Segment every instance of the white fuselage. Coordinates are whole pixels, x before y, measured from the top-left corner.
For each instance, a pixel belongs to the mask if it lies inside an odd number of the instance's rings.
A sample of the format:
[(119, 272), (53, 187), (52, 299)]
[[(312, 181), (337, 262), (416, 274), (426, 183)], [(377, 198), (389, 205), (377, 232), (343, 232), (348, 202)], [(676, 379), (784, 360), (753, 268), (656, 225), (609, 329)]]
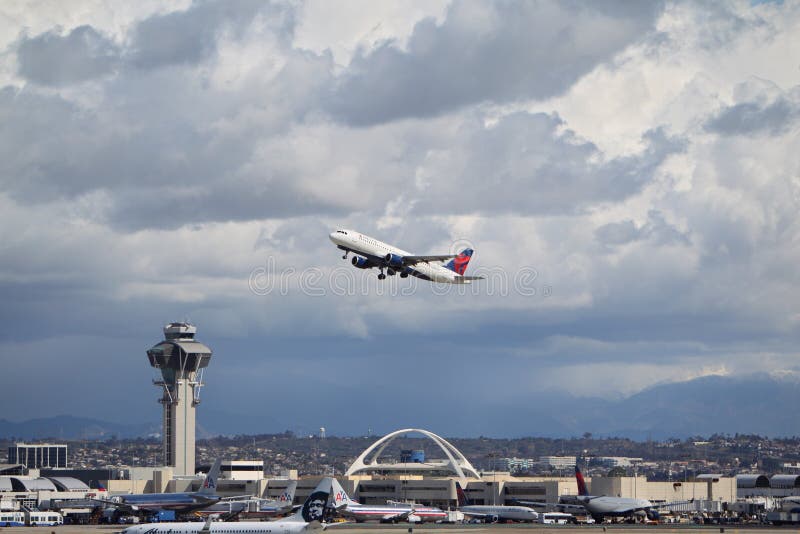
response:
[(459, 508), (466, 516), (485, 517), (492, 517), (501, 520), (506, 520), (526, 522), (535, 522), (540, 514), (531, 508), (522, 506), (484, 505), (467, 505)]
[[(409, 252), (398, 248), (356, 231), (350, 230), (339, 230), (328, 235), (332, 242), (342, 249), (369, 258), (382, 258), (389, 254), (400, 256), (414, 256)], [(416, 264), (412, 267), (407, 267), (411, 275), (435, 282), (446, 283), (456, 283), (462, 276), (448, 269), (438, 262), (424, 262)]]
[[(244, 522), (212, 522), (209, 526), (209, 533), (274, 534), (296, 534), (307, 530), (320, 529), (322, 525), (307, 523), (302, 521), (280, 520), (279, 521), (263, 522), (248, 521)], [(123, 530), (121, 534), (199, 534), (205, 526), (205, 522), (173, 522), (171, 523), (155, 523), (132, 526)]]
[(653, 503), (649, 500), (606, 496), (576, 496), (578, 497), (566, 498), (562, 497), (562, 502), (569, 504), (578, 504), (583, 506), (590, 515), (597, 516), (622, 516), (649, 509), (654, 507)]
[(447, 515), (444, 511), (438, 508), (434, 507), (405, 504), (365, 505), (357, 503), (350, 502), (339, 512), (344, 516), (352, 519), (357, 522), (370, 521), (396, 521), (399, 517), (408, 520), (412, 515), (417, 521), (424, 522), (433, 522), (445, 519)]

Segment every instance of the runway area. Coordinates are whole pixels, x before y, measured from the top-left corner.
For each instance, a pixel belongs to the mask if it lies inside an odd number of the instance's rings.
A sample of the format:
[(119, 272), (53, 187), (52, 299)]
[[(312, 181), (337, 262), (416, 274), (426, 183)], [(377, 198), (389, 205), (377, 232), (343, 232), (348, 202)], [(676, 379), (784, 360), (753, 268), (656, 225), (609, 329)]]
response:
[[(337, 534), (488, 534), (501, 534), (505, 532), (524, 530), (532, 530), (539, 534), (554, 532), (561, 534), (579, 534), (583, 533), (598, 534), (606, 533), (633, 534), (645, 534), (655, 532), (660, 534), (698, 532), (704, 534), (718, 533), (731, 534), (759, 534), (800, 532), (800, 525), (779, 527), (764, 525), (731, 525), (723, 527), (716, 526), (680, 525), (651, 525), (647, 526), (623, 525), (561, 526), (535, 524), (478, 525), (427, 525), (422, 527), (402, 525), (362, 524), (341, 526), (334, 529)], [(63, 525), (56, 527), (0, 527), (0, 533), (7, 534), (40, 533), (75, 534), (94, 532), (107, 533), (121, 532), (125, 525)]]

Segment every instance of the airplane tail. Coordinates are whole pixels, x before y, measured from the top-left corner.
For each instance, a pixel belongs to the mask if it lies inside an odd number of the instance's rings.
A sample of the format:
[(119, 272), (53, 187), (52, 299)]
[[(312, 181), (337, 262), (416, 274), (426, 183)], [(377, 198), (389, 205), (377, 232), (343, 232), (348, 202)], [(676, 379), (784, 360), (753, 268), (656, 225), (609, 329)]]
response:
[(445, 267), (463, 276), (466, 271), (467, 267), (472, 256), (475, 250), (467, 248), (460, 252), (458, 255), (445, 265)]
[(297, 480), (292, 480), (289, 484), (286, 489), (278, 498), (279, 502), (288, 506), (291, 506), (294, 500), (295, 495), (297, 486)]
[(322, 523), (331, 492), (333, 479), (330, 477), (324, 477), (311, 494), (308, 496), (303, 505), (291, 518), (294, 521), (309, 523), (317, 522)]
[(199, 492), (200, 494), (207, 495), (216, 495), (217, 482), (218, 480), (221, 464), (221, 459), (217, 458), (208, 473)]
[(585, 496), (589, 495), (589, 493), (583, 476), (576, 462), (575, 470), (575, 474), (578, 488), (578, 492), (579, 496)]
[(332, 501), (334, 508), (338, 509), (351, 504), (355, 504), (355, 501), (349, 497), (347, 493), (336, 479), (334, 478), (331, 483), (332, 486), (331, 491), (332, 497)]
[(458, 481), (456, 481), (456, 489), (458, 504), (459, 507), (468, 506), (469, 502), (463, 489)]

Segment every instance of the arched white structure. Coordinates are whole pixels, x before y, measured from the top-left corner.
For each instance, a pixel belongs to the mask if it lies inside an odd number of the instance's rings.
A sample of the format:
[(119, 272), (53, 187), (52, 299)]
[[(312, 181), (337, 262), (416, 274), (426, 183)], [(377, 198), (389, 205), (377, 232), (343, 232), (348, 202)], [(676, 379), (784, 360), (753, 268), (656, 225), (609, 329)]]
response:
[[(347, 476), (378, 470), (403, 472), (418, 471), (448, 470), (462, 479), (469, 477), (480, 479), (480, 475), (461, 452), (443, 438), (431, 432), (421, 429), (402, 429), (393, 432), (383, 437), (369, 447), (354, 461), (345, 474)], [(378, 464), (378, 459), (389, 444), (399, 436), (408, 433), (419, 433), (433, 441), (444, 453), (446, 457), (445, 461), (407, 464)], [(375, 453), (371, 460), (367, 460), (373, 452)]]

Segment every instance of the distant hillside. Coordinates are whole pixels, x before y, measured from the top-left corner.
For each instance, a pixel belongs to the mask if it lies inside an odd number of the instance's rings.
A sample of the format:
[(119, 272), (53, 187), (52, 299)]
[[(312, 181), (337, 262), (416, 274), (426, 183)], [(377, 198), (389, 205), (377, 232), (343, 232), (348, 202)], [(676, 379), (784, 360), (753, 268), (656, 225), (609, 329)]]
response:
[[(685, 438), (693, 436), (708, 436), (716, 433), (739, 434), (756, 434), (773, 437), (800, 436), (800, 412), (794, 408), (800, 404), (800, 382), (794, 379), (777, 379), (767, 375), (756, 374), (738, 377), (708, 376), (685, 382), (663, 384), (651, 387), (624, 399), (614, 401), (605, 399), (533, 395), (527, 406), (516, 406), (496, 415), (487, 426), (486, 436), (519, 436), (530, 435), (554, 438), (577, 437), (588, 431), (598, 437), (622, 437), (641, 441), (649, 439)], [(478, 409), (476, 419), (489, 421), (489, 417)]]
[(742, 434), (756, 434), (775, 437), (800, 435), (800, 410), (795, 409), (800, 403), (800, 382), (793, 379), (776, 379), (766, 375), (750, 375), (743, 377), (709, 376), (686, 382), (660, 385), (645, 390), (618, 403), (618, 412), (613, 423), (614, 432), (633, 438), (646, 438), (649, 433), (656, 440), (671, 437), (707, 436), (715, 433)]
[(23, 440), (44, 439), (84, 440), (107, 439), (113, 436), (120, 438), (129, 438), (144, 437), (155, 432), (160, 432), (160, 423), (122, 424), (66, 415), (34, 419), (20, 422), (16, 422), (0, 419), (0, 437), (5, 439), (14, 438)]
[[(800, 382), (793, 379), (777, 379), (767, 375), (751, 375), (742, 377), (709, 376), (685, 382), (657, 385), (618, 401), (535, 393), (524, 406), (474, 406), (441, 419), (438, 415), (420, 413), (411, 424), (448, 436), (473, 437), (482, 435), (496, 437), (533, 436), (560, 438), (580, 436), (587, 431), (598, 437), (616, 436), (639, 440), (708, 436), (715, 433), (748, 434), (776, 437), (800, 435), (800, 411), (794, 408), (800, 404)], [(39, 439), (107, 439), (112, 436), (123, 438), (141, 437), (160, 432), (160, 423), (138, 424), (122, 424), (69, 416), (57, 416), (15, 423), (0, 419), (0, 438)], [(245, 435), (285, 431), (287, 427), (267, 413), (232, 414), (206, 407), (198, 413), (198, 438), (220, 435)], [(342, 412), (325, 417), (331, 428), (343, 429), (342, 436), (353, 430), (352, 412)], [(390, 429), (408, 427), (408, 414), (382, 414)], [(316, 428), (306, 428), (299, 423), (292, 430), (301, 435), (315, 432)]]

